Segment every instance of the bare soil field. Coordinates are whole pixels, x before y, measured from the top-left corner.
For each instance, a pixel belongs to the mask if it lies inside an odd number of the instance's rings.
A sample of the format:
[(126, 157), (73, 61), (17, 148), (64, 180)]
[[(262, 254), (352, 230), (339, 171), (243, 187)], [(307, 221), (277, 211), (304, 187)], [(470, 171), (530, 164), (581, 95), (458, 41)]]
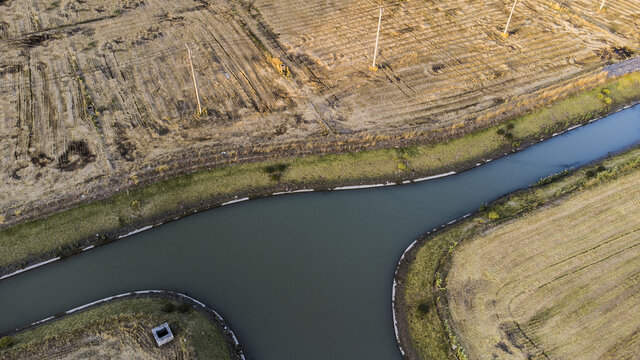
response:
[[(65, 208), (147, 182), (209, 166), (260, 159), (398, 145), (456, 136), (497, 122), (603, 81), (597, 73), (605, 64), (625, 58), (639, 48), (640, 5), (635, 2), (613, 2), (599, 13), (595, 3), (579, 1), (566, 5), (552, 1), (519, 4), (507, 38), (500, 36), (512, 3), (505, 1), (473, 2), (458, 0), (442, 4), (420, 1), (385, 1), (378, 71), (370, 71), (377, 18), (377, 3), (370, 1), (207, 1), (203, 0), (29, 1), (5, 0), (0, 2), (0, 227)], [(185, 44), (191, 46), (199, 93), (207, 114), (194, 116), (197, 105)]]
[(640, 350), (640, 319), (637, 315), (640, 311), (640, 219), (637, 215), (640, 210), (640, 172), (636, 172), (568, 198), (557, 205), (543, 208), (520, 218), (492, 228), (461, 244), (454, 253), (446, 284), (452, 326), (469, 358), (532, 359), (634, 359)]
[[(161, 359), (165, 360), (190, 359), (210, 359), (223, 360), (232, 359), (228, 344), (215, 323), (183, 303), (176, 301), (156, 298), (148, 299), (141, 298), (124, 300), (109, 303), (21, 332), (10, 337), (12, 344), (5, 349), (0, 349), (0, 359), (6, 360), (21, 359), (115, 359), (142, 360)], [(174, 334), (174, 340), (160, 347), (156, 345), (150, 330), (167, 321)]]

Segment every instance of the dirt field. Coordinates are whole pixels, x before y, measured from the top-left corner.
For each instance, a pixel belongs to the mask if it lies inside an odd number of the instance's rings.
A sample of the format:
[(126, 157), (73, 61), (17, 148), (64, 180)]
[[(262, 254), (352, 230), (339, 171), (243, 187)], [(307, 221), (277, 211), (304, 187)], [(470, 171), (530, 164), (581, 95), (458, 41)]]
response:
[[(188, 306), (182, 309), (181, 302), (162, 299), (134, 299), (116, 301), (25, 331), (11, 337), (13, 344), (5, 350), (0, 349), (0, 359), (6, 360), (21, 359), (117, 359), (143, 360), (160, 359), (209, 359), (224, 360), (231, 359), (227, 343), (215, 323)], [(161, 347), (157, 346), (150, 330), (165, 321), (170, 323), (175, 339)]]
[(638, 280), (640, 265), (640, 219), (637, 215), (640, 210), (640, 171), (570, 197), (557, 206), (547, 207), (495, 228), (461, 245), (455, 252), (446, 284), (453, 326), (469, 358), (532, 359), (634, 359), (640, 350), (640, 317), (640, 284)]
[[(202, 0), (32, 1), (3, 0), (0, 5), (0, 223), (11, 224), (37, 214), (62, 208), (162, 177), (207, 166), (256, 158), (351, 149), (374, 146), (376, 140), (387, 141), (415, 138), (443, 128), (449, 136), (499, 120), (518, 110), (553, 100), (557, 94), (580, 86), (557, 88), (581, 77), (580, 87), (602, 80), (596, 77), (583, 80), (605, 64), (628, 56), (628, 50), (638, 49), (639, 4), (631, 2), (614, 2), (602, 12), (595, 12), (597, 5), (581, 0), (569, 6), (553, 2), (519, 3), (507, 39), (500, 36), (511, 2), (497, 1), (478, 3), (459, 0), (443, 4), (419, 1), (385, 1), (378, 71), (370, 71), (378, 8), (373, 1), (206, 1)], [(201, 100), (208, 113), (198, 118), (193, 117), (197, 107), (185, 45), (192, 47)]]

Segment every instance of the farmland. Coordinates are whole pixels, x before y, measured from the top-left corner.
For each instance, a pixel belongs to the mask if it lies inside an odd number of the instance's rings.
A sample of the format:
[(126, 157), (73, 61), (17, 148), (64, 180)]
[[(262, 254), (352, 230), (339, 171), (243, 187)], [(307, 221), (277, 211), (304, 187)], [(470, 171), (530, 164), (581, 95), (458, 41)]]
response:
[(447, 280), (448, 297), (453, 325), (466, 352), (472, 359), (494, 354), (503, 359), (547, 358), (560, 359), (588, 358), (609, 359), (630, 359), (637, 356), (640, 303), (640, 289), (638, 280), (640, 265), (640, 219), (636, 215), (640, 209), (640, 171), (572, 197), (556, 206), (534, 212), (512, 222), (499, 226), (464, 243), (456, 250)]
[[(0, 359), (6, 360), (19, 359), (102, 359), (106, 358), (131, 359), (232, 359), (229, 347), (221, 331), (213, 321), (181, 301), (159, 298), (138, 298), (120, 300), (101, 305), (9, 336), (0, 350)], [(159, 348), (155, 343), (151, 329), (167, 321), (174, 334), (175, 339)]]
[(495, 356), (499, 358), (545, 358), (575, 358), (576, 354), (589, 358), (626, 358), (637, 351), (637, 314), (638, 222), (634, 215), (640, 202), (637, 188), (640, 181), (640, 149), (635, 149), (565, 176), (554, 176), (534, 187), (511, 194), (483, 207), (471, 217), (432, 233), (423, 235), (401, 260), (396, 275), (397, 286), (394, 307), (400, 333), (399, 340), (409, 359), (489, 358)]
[[(620, 60), (638, 49), (639, 4), (631, 2), (613, 2), (599, 13), (596, 4), (581, 0), (567, 5), (552, 1), (519, 4), (507, 37), (500, 36), (511, 4), (503, 1), (477, 2), (453, 1), (442, 4), (419, 1), (385, 1), (377, 72), (370, 69), (377, 16), (376, 3), (365, 1), (324, 2), (312, 1), (135, 1), (27, 1), (7, 0), (0, 2), (0, 224), (4, 227), (167, 177), (209, 167), (254, 160), (430, 142), (454, 137), (510, 118), (574, 92), (600, 84), (605, 80), (598, 72), (605, 64)], [(205, 114), (195, 115), (197, 105), (185, 44), (192, 48), (194, 69)]]

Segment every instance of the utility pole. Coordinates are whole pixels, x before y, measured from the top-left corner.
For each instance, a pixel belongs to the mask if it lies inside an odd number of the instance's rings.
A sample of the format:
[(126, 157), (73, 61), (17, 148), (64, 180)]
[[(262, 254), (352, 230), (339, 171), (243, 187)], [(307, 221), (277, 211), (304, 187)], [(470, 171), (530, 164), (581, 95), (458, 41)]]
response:
[(605, 0), (602, 0), (601, 6), (600, 7), (598, 11), (601, 11), (603, 8), (605, 4)]
[(508, 19), (508, 21), (505, 27), (503, 34), (504, 37), (508, 36), (507, 30), (508, 30), (509, 25), (512, 18), (513, 13), (517, 2), (517, 0), (514, 0), (514, 3), (511, 10), (510, 15)]
[(191, 69), (191, 73), (195, 91), (197, 100), (198, 106), (197, 116), (201, 116), (203, 112), (200, 100), (196, 77), (193, 65), (192, 58), (192, 53), (190, 49), (186, 43), (185, 44), (185, 45), (188, 51), (188, 58), (190, 65)]
[(379, 12), (379, 19), (378, 23), (376, 39), (374, 52), (373, 61), (371, 68), (372, 72), (377, 70), (376, 61), (378, 49), (379, 37), (380, 33), (382, 16), (383, 12), (383, 9), (384, 8), (380, 7)]

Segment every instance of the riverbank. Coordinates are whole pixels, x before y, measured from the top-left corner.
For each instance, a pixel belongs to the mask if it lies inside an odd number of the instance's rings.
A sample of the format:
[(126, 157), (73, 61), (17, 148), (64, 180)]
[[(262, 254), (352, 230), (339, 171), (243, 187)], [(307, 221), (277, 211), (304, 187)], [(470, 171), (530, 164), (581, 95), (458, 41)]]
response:
[(449, 225), (422, 236), (407, 249), (400, 261), (395, 275), (394, 286), (394, 315), (399, 344), (406, 359), (449, 359), (454, 355), (465, 360), (467, 356), (452, 325), (448, 312), (446, 274), (451, 255), (459, 244), (491, 229), (497, 225), (513, 221), (535, 209), (552, 206), (571, 196), (587, 191), (613, 179), (632, 172), (637, 172), (640, 167), (640, 148), (636, 148), (625, 153), (608, 159), (599, 164), (590, 166), (570, 173), (565, 172), (543, 179), (534, 187), (508, 195), (480, 209), (474, 214)]
[[(131, 356), (138, 358), (161, 359), (177, 358), (240, 359), (244, 356), (235, 336), (221, 316), (198, 301), (182, 294), (166, 291), (140, 291), (115, 296), (84, 305), (55, 316), (37, 322), (1, 337), (0, 359), (49, 358), (79, 358), (94, 357), (102, 355), (119, 358)], [(175, 337), (173, 341), (159, 348), (155, 343), (150, 329), (167, 321)]]
[(118, 194), (108, 199), (86, 204), (51, 216), (11, 227), (0, 232), (0, 275), (7, 275), (49, 259), (70, 256), (91, 247), (115, 240), (141, 229), (174, 220), (192, 213), (250, 198), (255, 198), (296, 191), (324, 190), (347, 186), (357, 187), (366, 184), (388, 184), (411, 183), (412, 179), (423, 180), (432, 175), (465, 170), (488, 161), (503, 154), (515, 151), (571, 128), (616, 111), (640, 100), (640, 74), (634, 73), (608, 80), (605, 84), (559, 101), (552, 105), (500, 125), (453, 140), (437, 144), (367, 151), (345, 154), (308, 157), (242, 164), (185, 175)]

